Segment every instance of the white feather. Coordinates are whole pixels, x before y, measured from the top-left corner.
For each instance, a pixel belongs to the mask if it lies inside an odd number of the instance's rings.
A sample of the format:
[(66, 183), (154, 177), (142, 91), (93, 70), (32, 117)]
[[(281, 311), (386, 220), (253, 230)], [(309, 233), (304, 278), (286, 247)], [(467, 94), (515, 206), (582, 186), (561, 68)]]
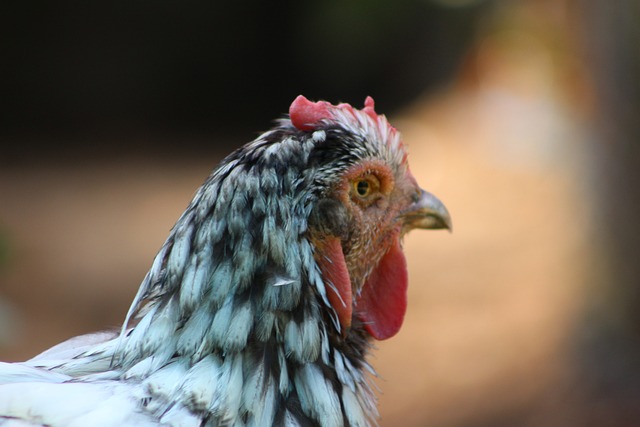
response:
[(59, 383), (70, 380), (70, 376), (21, 364), (17, 364), (0, 362), (0, 384), (18, 382), (43, 382)]
[[(292, 387), (289, 378), (288, 374), (288, 370), (284, 368), (280, 369), (280, 374), (279, 381), (278, 385), (280, 393), (285, 396), (288, 395)], [(278, 350), (278, 362), (281, 367), (286, 367), (286, 358), (283, 350), (280, 347)]]
[(179, 221), (176, 226), (177, 228), (174, 234), (174, 242), (168, 257), (167, 268), (170, 279), (174, 279), (181, 277), (186, 267), (188, 259), (191, 253), (191, 243), (193, 231), (193, 226), (183, 214), (184, 221)]
[(273, 283), (271, 283), (271, 286), (277, 287), (289, 285), (293, 284), (296, 282), (294, 280), (288, 277), (276, 276), (273, 279)]
[(213, 404), (215, 395), (218, 385), (222, 363), (218, 356), (211, 354), (192, 366), (188, 371), (181, 386), (182, 401), (189, 406), (198, 411), (203, 411), (209, 408)]
[(342, 392), (342, 402), (345, 413), (351, 427), (368, 427), (369, 423), (357, 397), (351, 389), (347, 387), (343, 387)]
[(229, 295), (229, 293), (233, 284), (233, 273), (230, 261), (226, 260), (216, 266), (216, 268), (211, 279), (211, 286), (210, 293), (212, 301), (217, 305), (220, 305)]
[(287, 410), (284, 415), (284, 426), (287, 427), (301, 427), (301, 425), (291, 413)]
[(272, 425), (275, 409), (275, 386), (271, 377), (265, 378), (267, 374), (265, 371), (266, 366), (262, 363), (258, 363), (254, 371), (250, 373), (243, 387), (242, 402), (243, 407), (249, 411), (253, 416), (249, 425), (262, 426)]
[(159, 368), (157, 365), (157, 358), (154, 356), (149, 356), (134, 365), (124, 373), (123, 378), (127, 380), (132, 379), (140, 379), (145, 378), (151, 373), (155, 371)]
[(326, 132), (323, 130), (319, 130), (312, 133), (312, 139), (317, 142), (323, 142), (326, 138)]
[(296, 360), (303, 363), (315, 361), (319, 354), (321, 345), (320, 336), (320, 331), (317, 318), (311, 316), (300, 323), (293, 320), (289, 321), (286, 327), (284, 345), (285, 343), (285, 351), (289, 354)]
[(197, 268), (197, 257), (192, 257), (189, 261), (184, 272), (180, 288), (179, 289), (179, 302), (182, 309), (188, 312), (192, 311), (194, 307), (197, 303), (201, 295), (202, 283), (198, 282), (195, 280)]
[(158, 396), (166, 399), (172, 401), (177, 394), (177, 391), (188, 370), (188, 366), (186, 361), (182, 359), (179, 359), (168, 364), (152, 374), (143, 381), (142, 385), (154, 396)]
[(246, 346), (249, 333), (253, 325), (253, 314), (250, 301), (248, 301), (243, 304), (233, 309), (232, 314), (222, 347), (227, 351), (240, 350)]
[(203, 425), (201, 417), (195, 415), (181, 405), (174, 405), (165, 413), (164, 413), (160, 419), (162, 426), (179, 427), (200, 427)]
[(255, 335), (259, 341), (264, 342), (271, 336), (275, 320), (275, 314), (269, 311), (265, 311), (256, 319), (254, 319), (255, 323), (255, 327), (254, 331)]
[(50, 360), (68, 360), (95, 348), (96, 345), (102, 343), (116, 339), (119, 333), (113, 332), (99, 332), (79, 336), (71, 338), (48, 349), (29, 360), (33, 365)]
[(355, 385), (351, 373), (346, 368), (342, 354), (336, 349), (334, 349), (334, 366), (337, 376), (341, 383), (349, 388), (353, 392), (355, 392)]
[(321, 333), (322, 350), (321, 352), (322, 360), (325, 364), (326, 365), (330, 365), (329, 361), (330, 351), (330, 346), (328, 338), (328, 334), (326, 330), (326, 327), (323, 327)]
[(250, 233), (244, 233), (238, 240), (236, 244), (235, 254), (233, 262), (234, 268), (234, 279), (236, 287), (236, 292), (239, 292), (251, 285), (254, 278), (257, 258), (253, 252), (252, 247), (252, 238)]
[(194, 355), (197, 349), (203, 342), (207, 340), (206, 334), (212, 322), (212, 314), (204, 306), (194, 312), (188, 320), (180, 332), (180, 335), (177, 342), (176, 350), (178, 354), (187, 355)]
[(0, 414), (6, 417), (12, 417), (53, 427), (58, 426), (80, 427), (85, 426), (107, 427), (116, 426), (158, 426), (153, 420), (138, 409), (138, 403), (133, 394), (133, 388), (123, 383), (111, 382), (81, 383), (83, 382), (57, 383), (27, 382), (29, 383), (13, 383), (0, 385)]
[(225, 335), (229, 327), (233, 309), (233, 296), (229, 296), (215, 314), (210, 331), (211, 338), (217, 345), (221, 345), (224, 341)]
[(341, 408), (340, 401), (336, 392), (331, 385), (324, 377), (318, 366), (311, 364), (306, 364), (297, 371), (294, 380), (299, 397), (302, 409), (306, 412), (314, 417), (321, 427), (339, 427), (343, 426), (343, 418)]
[(239, 414), (239, 410), (241, 403), (243, 384), (243, 373), (242, 362), (243, 358), (240, 353), (235, 355), (228, 355), (224, 361), (221, 369), (221, 373), (217, 395), (220, 398), (214, 401), (210, 409), (214, 414), (218, 414), (223, 422), (227, 422), (232, 425), (236, 420)]
[(147, 312), (129, 334), (126, 338), (123, 338), (124, 351), (126, 354), (138, 356), (145, 352), (148, 353), (154, 349), (146, 339), (147, 332), (159, 306), (156, 305)]

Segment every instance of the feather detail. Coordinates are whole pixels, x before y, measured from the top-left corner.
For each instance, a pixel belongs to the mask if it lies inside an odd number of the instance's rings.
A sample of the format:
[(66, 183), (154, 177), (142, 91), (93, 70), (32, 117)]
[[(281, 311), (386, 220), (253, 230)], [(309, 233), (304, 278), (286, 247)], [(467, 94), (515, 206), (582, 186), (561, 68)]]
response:
[(301, 406), (304, 411), (310, 414), (313, 419), (322, 427), (339, 427), (344, 425), (340, 401), (336, 392), (321, 372), (318, 367), (312, 364), (307, 364), (297, 371), (294, 381), (297, 388)]
[[(290, 107), (290, 118), (280, 120), (274, 128), (227, 156), (199, 188), (160, 249), (134, 298), (119, 332), (86, 335), (62, 343), (21, 364), (0, 364), (0, 426), (7, 420), (23, 425), (108, 426), (266, 426), (369, 426), (377, 419), (376, 398), (369, 379), (376, 374), (366, 360), (370, 337), (387, 338), (399, 330), (404, 310), (406, 279), (393, 289), (395, 266), (404, 267), (399, 238), (387, 229), (408, 231), (400, 222), (407, 208), (413, 208), (413, 224), (419, 224), (422, 205), (413, 201), (419, 190), (407, 167), (407, 155), (398, 132), (376, 113), (370, 97), (361, 111), (343, 103), (336, 106), (299, 97)], [(375, 212), (366, 212), (367, 204), (353, 196), (353, 183), (361, 174), (384, 170), (389, 183), (397, 184), (397, 199), (375, 201)], [(399, 242), (390, 249), (389, 235)], [(385, 306), (388, 296), (394, 304)]]

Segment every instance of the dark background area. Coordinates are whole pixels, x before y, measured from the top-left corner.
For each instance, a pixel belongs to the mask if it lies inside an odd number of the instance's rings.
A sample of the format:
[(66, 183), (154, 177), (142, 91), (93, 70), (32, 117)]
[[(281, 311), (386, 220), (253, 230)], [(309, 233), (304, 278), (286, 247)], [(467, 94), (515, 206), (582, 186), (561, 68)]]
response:
[[(367, 95), (374, 95), (380, 110), (390, 113), (450, 80), (472, 38), (479, 14), (488, 7), (489, 2), (477, 2), (465, 7), (452, 7), (428, 1), (255, 1), (238, 2), (192, 1), (131, 1), (91, 2), (63, 0), (52, 3), (8, 1), (0, 5), (0, 46), (3, 64), (0, 68), (0, 137), (4, 141), (0, 164), (92, 156), (114, 156), (136, 152), (153, 155), (160, 151), (185, 153), (245, 142), (248, 133), (269, 127), (272, 119), (281, 115), (294, 97), (302, 93), (311, 99), (324, 99), (361, 104)], [(176, 148), (175, 139), (184, 141)]]

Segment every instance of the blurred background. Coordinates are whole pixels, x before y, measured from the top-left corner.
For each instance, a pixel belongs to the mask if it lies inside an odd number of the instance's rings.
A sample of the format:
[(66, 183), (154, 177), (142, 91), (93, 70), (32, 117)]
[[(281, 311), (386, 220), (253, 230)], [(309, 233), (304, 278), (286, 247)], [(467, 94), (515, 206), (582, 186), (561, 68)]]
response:
[(5, 0), (0, 9), (0, 360), (20, 361), (70, 336), (119, 325), (157, 249), (197, 188), (223, 155), (270, 127), (297, 95), (361, 105), (366, 95), (374, 96), (377, 106), (403, 133), (417, 180), (446, 203), (454, 219), (454, 233), (414, 232), (404, 242), (410, 268), (410, 301), (404, 329), (393, 339), (380, 343), (372, 361), (379, 372), (381, 426), (640, 426), (640, 72), (640, 5), (637, 1), (553, 0), (381, 0), (238, 2), (88, 2), (61, 0), (47, 5)]

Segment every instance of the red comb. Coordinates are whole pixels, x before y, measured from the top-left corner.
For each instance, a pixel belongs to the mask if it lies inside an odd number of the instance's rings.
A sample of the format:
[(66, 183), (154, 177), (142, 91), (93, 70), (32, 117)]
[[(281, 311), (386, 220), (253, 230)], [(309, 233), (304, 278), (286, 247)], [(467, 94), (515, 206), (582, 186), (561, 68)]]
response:
[(332, 105), (324, 101), (312, 102), (302, 95), (299, 95), (292, 103), (289, 110), (289, 113), (292, 124), (298, 129), (306, 131), (314, 129), (317, 123), (324, 119), (330, 119), (334, 116), (329, 112)]
[[(297, 129), (305, 131), (313, 130), (323, 120), (330, 120), (335, 117), (331, 110), (340, 109), (350, 110), (354, 113), (354, 108), (350, 105), (345, 103), (335, 106), (325, 101), (312, 102), (302, 95), (299, 95), (292, 103), (289, 110), (290, 119), (292, 123)], [(365, 101), (365, 106), (361, 111), (370, 117), (375, 120), (378, 116), (374, 109), (374, 100), (369, 95)]]
[(373, 119), (377, 119), (377, 114), (374, 107), (375, 102), (371, 96), (367, 96), (364, 103), (365, 107), (361, 110), (364, 112), (368, 115)]

